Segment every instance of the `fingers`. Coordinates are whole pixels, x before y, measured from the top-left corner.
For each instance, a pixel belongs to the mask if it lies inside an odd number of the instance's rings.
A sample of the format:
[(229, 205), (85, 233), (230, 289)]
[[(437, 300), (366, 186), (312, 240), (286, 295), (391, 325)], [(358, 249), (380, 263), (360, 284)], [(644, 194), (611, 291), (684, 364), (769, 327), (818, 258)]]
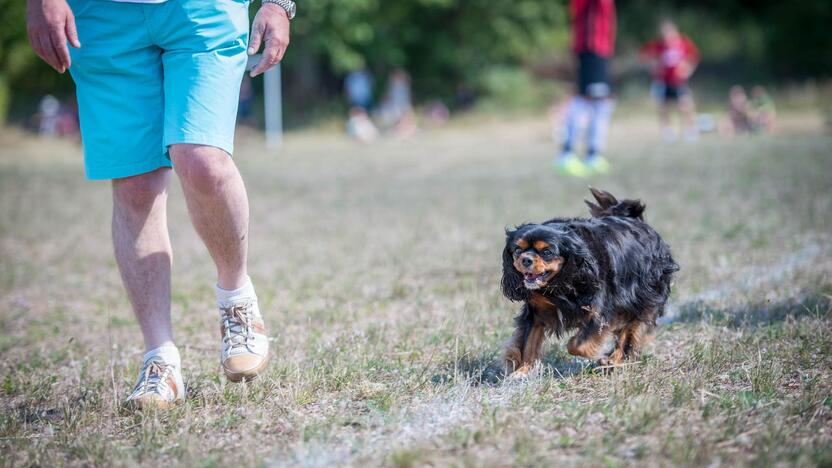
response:
[(58, 72), (63, 73), (64, 69), (62, 64), (56, 53), (54, 48), (52, 45), (51, 40), (48, 34), (40, 34), (36, 37), (39, 47), (36, 49), (39, 56)]
[(49, 36), (52, 46), (60, 62), (62, 72), (69, 68), (71, 64), (71, 60), (67, 46), (67, 40), (63, 28), (59, 29), (56, 29), (51, 32)]
[(289, 43), (289, 22), (287, 14), (280, 6), (273, 4), (264, 4), (258, 12), (255, 18), (248, 50), (248, 54), (255, 54), (263, 43), (264, 50), (260, 61), (251, 72), (252, 77), (259, 75), (279, 63)]
[(268, 37), (265, 42), (265, 47), (261, 59), (251, 73), (252, 77), (256, 76), (271, 68), (279, 62), (283, 55), (283, 49), (278, 46), (279, 42)]
[(263, 27), (258, 23), (256, 21), (254, 26), (252, 29), (251, 36), (249, 40), (249, 45), (247, 53), (250, 55), (253, 55), (259, 50), (263, 36)]
[(49, 65), (57, 71), (61, 73), (65, 72), (71, 64), (71, 58), (66, 44), (67, 40), (66, 31), (71, 29), (73, 36), (72, 40), (73, 46), (78, 47), (80, 46), (75, 29), (74, 19), (70, 12), (65, 23), (60, 25), (34, 27), (28, 31), (29, 40), (36, 53)]
[(76, 48), (80, 48), (81, 45), (79, 40), (74, 17), (73, 13), (69, 13), (66, 19), (65, 32), (66, 36), (72, 47)]

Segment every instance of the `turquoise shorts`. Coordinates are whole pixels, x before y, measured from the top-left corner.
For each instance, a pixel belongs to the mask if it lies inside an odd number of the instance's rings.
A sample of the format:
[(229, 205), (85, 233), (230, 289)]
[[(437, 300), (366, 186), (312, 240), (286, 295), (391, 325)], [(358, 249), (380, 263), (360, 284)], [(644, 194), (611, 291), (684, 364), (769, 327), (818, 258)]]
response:
[(71, 74), (76, 84), (86, 174), (89, 179), (109, 179), (133, 176), (171, 165), (168, 149), (169, 145), (182, 143), (214, 146), (232, 154), (240, 85), (247, 61), (246, 49), (249, 29), (248, 0), (172, 0), (153, 4), (127, 3), (105, 0), (69, 0), (76, 19), (81, 48), (71, 50)]

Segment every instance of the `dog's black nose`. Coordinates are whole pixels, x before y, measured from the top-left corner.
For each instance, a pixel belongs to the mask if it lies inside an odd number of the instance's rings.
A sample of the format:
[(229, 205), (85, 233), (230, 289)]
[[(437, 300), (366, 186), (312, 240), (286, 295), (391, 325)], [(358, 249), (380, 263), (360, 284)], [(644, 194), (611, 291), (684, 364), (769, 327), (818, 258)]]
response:
[(522, 258), (522, 265), (527, 268), (532, 266), (533, 262), (532, 259), (528, 258), (524, 258), (523, 260)]

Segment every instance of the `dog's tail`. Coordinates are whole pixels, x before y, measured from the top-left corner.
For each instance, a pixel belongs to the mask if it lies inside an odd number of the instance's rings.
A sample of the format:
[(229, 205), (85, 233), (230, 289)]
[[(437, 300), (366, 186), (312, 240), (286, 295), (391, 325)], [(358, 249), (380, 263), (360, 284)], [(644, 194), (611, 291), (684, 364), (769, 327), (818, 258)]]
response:
[(640, 200), (631, 200), (627, 199), (619, 201), (609, 192), (590, 187), (588, 187), (598, 204), (585, 200), (585, 202), (589, 207), (590, 212), (592, 216), (598, 218), (612, 216), (618, 216), (635, 218), (643, 221), (643, 213), (646, 207)]

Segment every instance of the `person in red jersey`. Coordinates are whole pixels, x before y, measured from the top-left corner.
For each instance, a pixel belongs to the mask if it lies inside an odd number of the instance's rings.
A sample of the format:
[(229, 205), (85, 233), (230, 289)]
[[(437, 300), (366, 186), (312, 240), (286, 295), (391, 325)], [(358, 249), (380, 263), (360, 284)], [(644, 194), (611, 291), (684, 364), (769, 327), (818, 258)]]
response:
[[(609, 70), (609, 64), (614, 52), (616, 29), (616, 12), (614, 0), (571, 0), (570, 9), (572, 21), (572, 49), (577, 58), (578, 66), (578, 87), (576, 95), (572, 98), (567, 108), (564, 125), (562, 150), (556, 161), (556, 167), (560, 172), (576, 176), (587, 176), (594, 172), (604, 173), (609, 171), (609, 162), (600, 155), (605, 148), (610, 119), (614, 108)], [(575, 147), (585, 121), (589, 121), (586, 131), (586, 157), (582, 159), (575, 154)]]
[(667, 141), (676, 141), (676, 133), (670, 124), (670, 114), (675, 106), (681, 115), (683, 131), (687, 139), (694, 140), (698, 137), (698, 130), (695, 125), (695, 109), (694, 100), (688, 82), (699, 62), (699, 52), (693, 42), (686, 36), (680, 33), (675, 23), (670, 20), (663, 20), (659, 26), (660, 37), (645, 44), (641, 50), (642, 59), (652, 66), (654, 80), (650, 90), (659, 105), (659, 113), (663, 137)]

